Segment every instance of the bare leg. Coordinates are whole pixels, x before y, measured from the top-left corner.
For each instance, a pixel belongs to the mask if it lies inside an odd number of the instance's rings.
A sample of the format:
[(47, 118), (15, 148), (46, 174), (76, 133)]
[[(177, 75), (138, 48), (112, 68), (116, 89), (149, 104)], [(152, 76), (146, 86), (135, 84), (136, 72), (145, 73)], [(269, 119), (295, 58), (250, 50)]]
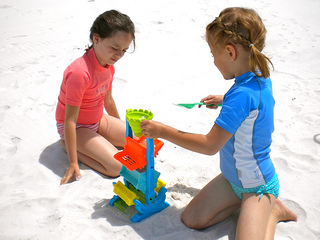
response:
[[(122, 166), (120, 165), (119, 167), (115, 166), (110, 166), (102, 164), (98, 161), (93, 158), (86, 155), (82, 153), (78, 150), (78, 160), (82, 163), (95, 170), (107, 176), (112, 177), (118, 177)], [(88, 136), (93, 135), (97, 136), (98, 134), (89, 129), (83, 128), (81, 128), (80, 132), (79, 130), (79, 135), (85, 135), (85, 140)], [(113, 159), (113, 152), (114, 154), (118, 152), (116, 148), (112, 149), (112, 146), (108, 154), (107, 151), (105, 156), (109, 155), (109, 156), (105, 158), (103, 157), (101, 161), (102, 162), (110, 158), (112, 162), (117, 160)], [(89, 149), (85, 149), (81, 148), (83, 151), (92, 156), (94, 155)], [(61, 145), (64, 149), (66, 151), (65, 145), (65, 141), (61, 139), (60, 143)], [(113, 167), (114, 169), (115, 167), (115, 171), (111, 171)], [(89, 144), (92, 145), (96, 145), (93, 143)], [(98, 136), (99, 139), (102, 136)], [(82, 139), (80, 142), (84, 141)], [(109, 144), (111, 143), (107, 143), (105, 144)]]
[(100, 122), (100, 126), (97, 133), (93, 132), (88, 129), (82, 128), (77, 129), (77, 144), (79, 155), (78, 153), (79, 161), (103, 174), (110, 177), (118, 177), (122, 166), (120, 162), (119, 162), (113, 157), (118, 151), (117, 147), (123, 147), (125, 144), (125, 122), (119, 119), (104, 114)]
[(283, 221), (297, 221), (297, 215), (283, 204), (279, 199), (277, 199), (270, 215), (268, 222), (266, 234), (265, 239), (268, 240), (274, 239), (275, 229), (278, 222)]
[[(119, 151), (115, 146), (119, 147), (123, 147), (125, 144), (125, 123), (119, 119), (106, 115), (105, 114), (101, 120), (99, 129), (97, 133), (89, 129), (85, 128), (77, 128), (77, 143), (78, 157), (79, 161), (83, 163), (93, 169), (107, 176), (112, 177), (118, 177), (122, 166), (113, 156)], [(61, 139), (60, 143), (65, 150), (65, 141)]]
[(77, 131), (77, 148), (79, 153), (78, 157), (80, 162), (82, 162), (92, 168), (107, 176), (112, 177), (116, 177), (118, 176), (122, 166), (120, 162), (119, 162), (113, 157), (118, 151), (116, 147), (115, 147), (107, 140), (102, 136), (89, 129), (85, 128), (78, 128)]
[(109, 176), (110, 174), (104, 166), (97, 161), (79, 152), (78, 153), (78, 158), (80, 162), (84, 164), (98, 172), (104, 175), (111, 177), (116, 177), (119, 175)]
[(215, 224), (225, 219), (229, 216), (236, 210), (240, 207), (241, 200), (237, 197), (230, 185), (228, 181), (220, 174), (206, 185), (192, 200), (188, 205), (181, 215), (181, 219), (188, 227), (196, 229), (201, 229), (206, 228)]
[(98, 132), (98, 133), (106, 139), (113, 145), (117, 147), (123, 147), (125, 144), (126, 125), (124, 121), (121, 120), (108, 115), (104, 114), (100, 122), (100, 126)]
[(258, 240), (263, 240), (265, 237), (267, 226), (268, 220), (273, 207), (275, 203), (275, 196), (268, 194), (263, 195), (260, 199), (260, 195), (253, 193), (246, 193), (242, 194), (243, 198), (238, 222), (237, 227), (236, 235), (236, 239), (242, 239), (251, 240), (249, 239)]

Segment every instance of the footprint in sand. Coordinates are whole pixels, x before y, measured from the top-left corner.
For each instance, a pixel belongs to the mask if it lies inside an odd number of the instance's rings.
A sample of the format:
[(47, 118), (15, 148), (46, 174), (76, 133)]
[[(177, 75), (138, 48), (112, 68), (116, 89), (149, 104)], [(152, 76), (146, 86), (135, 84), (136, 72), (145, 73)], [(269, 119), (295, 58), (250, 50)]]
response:
[[(2, 134), (1, 138), (2, 140), (2, 142), (0, 146), (0, 149), (3, 154), (1, 155), (1, 159), (5, 159), (11, 156), (12, 156), (17, 153), (18, 149), (18, 144), (19, 144), (21, 140), (19, 137), (13, 136), (9, 136), (5, 134)], [(6, 136), (3, 136), (4, 135)]]
[(18, 137), (11, 137), (10, 142), (11, 140), (11, 145), (7, 150), (7, 151), (10, 155), (11, 156), (17, 153), (18, 147), (19, 142), (20, 144), (21, 139)]
[(12, 8), (12, 6), (6, 5), (2, 5), (1, 4), (0, 9), (3, 9)]
[(11, 107), (8, 105), (3, 105), (5, 106), (1, 106), (0, 109), (0, 123), (2, 121), (5, 115), (5, 111), (9, 110)]

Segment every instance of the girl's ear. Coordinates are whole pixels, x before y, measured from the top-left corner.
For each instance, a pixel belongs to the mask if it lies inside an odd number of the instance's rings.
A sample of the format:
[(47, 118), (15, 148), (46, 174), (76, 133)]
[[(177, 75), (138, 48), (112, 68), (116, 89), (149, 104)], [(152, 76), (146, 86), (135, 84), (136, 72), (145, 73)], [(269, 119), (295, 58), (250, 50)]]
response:
[(227, 53), (230, 60), (230, 61), (234, 61), (235, 60), (237, 56), (237, 52), (235, 46), (230, 44), (229, 44), (225, 46), (225, 49)]
[(96, 44), (98, 43), (100, 38), (98, 34), (94, 33), (96, 34), (93, 34), (93, 43)]

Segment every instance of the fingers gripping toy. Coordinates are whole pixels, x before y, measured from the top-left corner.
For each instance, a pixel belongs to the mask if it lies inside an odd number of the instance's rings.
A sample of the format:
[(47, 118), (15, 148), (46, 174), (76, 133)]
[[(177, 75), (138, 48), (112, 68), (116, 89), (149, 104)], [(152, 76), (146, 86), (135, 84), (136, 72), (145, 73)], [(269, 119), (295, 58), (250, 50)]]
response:
[[(168, 207), (169, 203), (165, 202), (167, 189), (165, 187), (165, 183), (159, 179), (160, 173), (154, 170), (154, 159), (163, 145), (163, 142), (157, 139), (144, 138), (141, 132), (140, 123), (145, 119), (150, 121), (153, 117), (153, 113), (146, 110), (128, 109), (126, 113), (126, 145), (124, 146), (124, 150), (114, 155), (115, 158), (123, 164), (120, 174), (124, 179), (124, 184), (120, 181), (114, 184), (114, 193), (118, 194), (110, 200), (110, 205), (116, 207), (125, 213), (127, 208), (134, 205), (137, 212), (131, 219), (132, 222), (138, 222)], [(133, 139), (133, 132), (136, 137), (140, 137), (137, 139)]]

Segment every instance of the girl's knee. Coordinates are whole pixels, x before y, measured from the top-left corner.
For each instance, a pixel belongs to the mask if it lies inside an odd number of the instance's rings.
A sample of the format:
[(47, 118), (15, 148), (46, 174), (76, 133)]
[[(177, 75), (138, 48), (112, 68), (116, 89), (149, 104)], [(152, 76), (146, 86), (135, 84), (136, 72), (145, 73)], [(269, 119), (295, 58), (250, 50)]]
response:
[(205, 228), (201, 223), (200, 219), (198, 219), (186, 211), (183, 211), (181, 215), (181, 220), (187, 227), (192, 229), (201, 230), (201, 229)]
[(193, 228), (192, 225), (192, 221), (191, 223), (190, 218), (187, 217), (184, 211), (181, 215), (181, 220), (187, 227), (192, 228)]
[(111, 178), (116, 178), (120, 176), (120, 173), (122, 166), (120, 163), (115, 166), (108, 168), (110, 169), (105, 169), (107, 170), (107, 174), (106, 175)]
[(113, 173), (111, 174), (107, 174), (108, 177), (112, 178), (116, 178), (120, 176), (119, 173)]

